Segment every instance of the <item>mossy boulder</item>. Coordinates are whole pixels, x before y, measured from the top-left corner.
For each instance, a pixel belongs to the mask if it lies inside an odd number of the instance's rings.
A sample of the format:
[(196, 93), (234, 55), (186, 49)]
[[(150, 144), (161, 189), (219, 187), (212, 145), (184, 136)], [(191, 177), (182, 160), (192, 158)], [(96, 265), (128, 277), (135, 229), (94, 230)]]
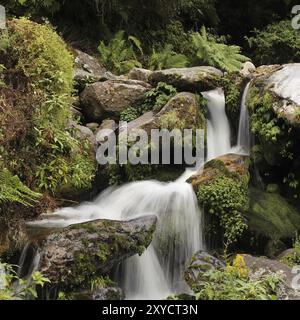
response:
[(70, 185), (72, 190), (85, 190), (90, 188), (95, 173), (96, 165), (94, 157), (94, 151), (89, 142), (81, 139), (76, 129), (69, 127), (69, 122), (72, 117), (71, 109), (73, 86), (73, 55), (59, 35), (47, 24), (38, 24), (27, 19), (23, 18), (7, 21), (7, 30), (1, 32), (1, 39), (2, 49), (0, 54), (1, 62), (4, 66), (0, 88), (1, 101), (0, 106), (3, 111), (0, 115), (0, 170), (8, 170), (13, 175), (17, 175), (23, 184), (33, 190), (45, 194), (64, 196), (59, 191)]
[(248, 206), (248, 186), (249, 178), (247, 157), (233, 154), (229, 154), (215, 159), (205, 164), (204, 168), (197, 174), (188, 180), (193, 186), (197, 194), (199, 204), (204, 207), (205, 217), (205, 234), (207, 241), (211, 241), (220, 247), (224, 242), (227, 247), (237, 241), (241, 236), (247, 227), (244, 217), (244, 213)]
[(222, 75), (223, 77), (223, 72), (213, 67), (205, 66), (198, 66), (200, 67), (182, 68), (175, 68), (155, 71), (149, 76), (149, 80), (151, 84), (156, 85), (160, 82), (164, 82), (173, 86), (182, 91), (197, 92), (206, 91), (214, 89), (219, 86)]
[(296, 233), (300, 228), (300, 213), (283, 198), (280, 194), (264, 192), (261, 190), (250, 188), (250, 194), (249, 192), (250, 202), (249, 209), (246, 214), (248, 222), (249, 230), (258, 235), (260, 235), (270, 240), (276, 240), (293, 239)]
[(47, 235), (48, 230), (38, 229), (31, 229), (30, 233), (32, 241), (38, 242), (41, 252), (41, 257), (39, 269), (44, 275), (50, 279), (52, 284), (58, 284), (63, 287), (68, 289), (89, 287), (90, 283), (94, 278), (107, 275), (118, 263), (131, 256), (137, 254), (141, 255), (151, 242), (153, 233), (155, 230), (157, 217), (153, 216), (147, 216), (124, 222), (105, 220), (101, 220), (75, 225), (59, 230), (52, 230), (50, 235)]

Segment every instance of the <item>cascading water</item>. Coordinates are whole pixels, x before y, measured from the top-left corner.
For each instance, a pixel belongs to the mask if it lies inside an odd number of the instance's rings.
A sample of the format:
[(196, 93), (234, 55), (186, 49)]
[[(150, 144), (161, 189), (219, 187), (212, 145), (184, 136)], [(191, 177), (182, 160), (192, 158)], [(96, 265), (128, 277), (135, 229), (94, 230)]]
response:
[[(126, 220), (154, 213), (158, 218), (157, 228), (151, 245), (141, 257), (135, 256), (128, 259), (120, 265), (117, 280), (124, 289), (127, 299), (161, 299), (171, 294), (189, 292), (188, 288), (183, 279), (183, 274), (186, 264), (194, 253), (204, 248), (202, 237), (202, 216), (198, 206), (197, 199), (192, 187), (186, 180), (196, 172), (190, 170), (185, 172), (177, 181), (169, 183), (162, 183), (155, 181), (146, 181), (130, 183), (118, 188), (109, 188), (105, 191), (92, 202), (82, 204), (77, 207), (62, 208), (47, 219), (30, 223), (43, 227), (64, 227), (74, 224), (100, 219)], [(208, 101), (208, 107), (210, 114), (208, 133), (208, 160), (230, 151), (230, 133), (229, 124), (225, 112), (225, 98), (222, 90), (218, 89), (202, 94)]]
[(250, 137), (249, 118), (249, 114), (246, 102), (247, 97), (250, 85), (250, 81), (245, 88), (242, 98), (240, 115), (239, 124), (238, 138), (237, 143), (237, 147), (238, 153), (249, 154), (250, 152)]
[(225, 98), (222, 88), (202, 93), (203, 97), (208, 100), (207, 106), (209, 111), (210, 118), (207, 122), (207, 161), (211, 160), (221, 155), (225, 154), (229, 152), (231, 148), (230, 137), (230, 127), (228, 119), (226, 115), (225, 108)]

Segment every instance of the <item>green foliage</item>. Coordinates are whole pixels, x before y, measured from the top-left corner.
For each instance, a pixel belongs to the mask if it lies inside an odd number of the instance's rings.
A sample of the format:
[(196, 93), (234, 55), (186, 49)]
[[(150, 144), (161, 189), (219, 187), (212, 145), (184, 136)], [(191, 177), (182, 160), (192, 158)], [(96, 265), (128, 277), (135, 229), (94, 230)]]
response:
[(51, 282), (39, 272), (34, 272), (29, 280), (26, 280), (19, 278), (15, 271), (13, 266), (5, 263), (0, 263), (0, 270), (6, 271), (0, 275), (0, 283), (3, 284), (3, 288), (0, 288), (0, 300), (18, 300), (33, 299), (31, 298), (37, 299), (37, 294), (36, 287), (38, 286), (42, 287), (47, 283)]
[(248, 106), (252, 111), (251, 115), (250, 122), (251, 131), (256, 134), (260, 137), (262, 141), (267, 142), (277, 142), (279, 137), (282, 135), (282, 130), (280, 120), (276, 117), (272, 108), (272, 105), (274, 101), (272, 96), (268, 92), (262, 96), (260, 94), (255, 88), (251, 88), (249, 94), (248, 102)]
[(4, 170), (0, 170), (0, 205), (6, 202), (17, 202), (27, 206), (31, 205), (40, 195), (32, 191), (27, 187), (23, 184), (17, 176), (13, 176), (7, 169), (2, 169)]
[[(53, 194), (69, 187), (77, 189), (90, 186), (95, 170), (95, 161), (92, 156), (92, 147), (86, 142), (80, 141), (80, 134), (69, 126), (69, 121), (71, 117), (70, 106), (73, 87), (72, 79), (73, 75), (73, 57), (62, 40), (48, 24), (41, 25), (23, 18), (8, 21), (8, 45), (0, 54), (6, 68), (4, 71), (6, 84), (6, 89), (2, 92), (1, 107), (6, 111), (0, 114), (1, 133), (0, 138), (2, 145), (0, 150), (4, 165), (12, 174), (17, 174), (25, 185), (30, 186), (32, 190), (49, 191)], [(15, 97), (13, 101), (11, 97), (12, 91)]]
[(160, 82), (156, 87), (146, 93), (143, 98), (139, 104), (133, 107), (129, 107), (122, 111), (120, 116), (120, 120), (129, 122), (136, 119), (145, 113), (149, 111), (159, 112), (167, 103), (172, 97), (176, 95), (177, 91), (174, 87), (163, 82)]
[(253, 59), (255, 63), (259, 65), (276, 64), (280, 64), (296, 62), (300, 62), (300, 44), (299, 31), (292, 28), (291, 24), (291, 20), (286, 20), (266, 26), (267, 27), (262, 30), (255, 29), (253, 32), (254, 35), (250, 37), (246, 37), (249, 45), (253, 52)]
[(20, 71), (33, 82), (36, 89), (44, 89), (47, 93), (64, 94), (72, 90), (72, 78), (73, 58), (62, 39), (58, 36), (50, 26), (46, 24), (44, 25), (38, 24), (23, 18), (19, 19), (15, 19), (9, 22), (10, 36), (10, 44), (13, 56), (18, 57), (17, 63), (15, 67), (16, 71)]
[(155, 88), (149, 91), (145, 94), (145, 97), (142, 106), (143, 110), (152, 110), (156, 112), (160, 111), (162, 107), (164, 107), (171, 98), (176, 95), (177, 91), (174, 87), (163, 82), (159, 82)]
[(100, 54), (100, 61), (104, 64), (106, 68), (118, 74), (123, 74), (129, 72), (132, 68), (137, 67), (142, 67), (141, 63), (137, 60), (137, 56), (136, 52), (137, 50), (141, 54), (143, 53), (140, 42), (136, 37), (130, 36), (126, 39), (124, 31), (118, 31), (114, 36), (107, 45), (101, 40), (98, 50)]
[(229, 72), (239, 71), (241, 68), (243, 63), (249, 60), (247, 57), (241, 54), (241, 49), (240, 47), (217, 42), (215, 38), (208, 34), (204, 26), (201, 29), (200, 33), (192, 33), (191, 38), (193, 44), (195, 57), (195, 61), (199, 64), (213, 66)]
[(179, 68), (186, 67), (188, 63), (188, 59), (185, 55), (176, 53), (173, 49), (173, 46), (170, 44), (166, 44), (162, 50), (157, 52), (154, 48), (149, 60), (149, 68), (152, 70), (158, 70), (172, 68)]
[(241, 95), (243, 88), (243, 77), (240, 76), (239, 72), (232, 72), (234, 73), (229, 73), (225, 75), (222, 79), (222, 86), (224, 90), (225, 94), (226, 104), (226, 113), (232, 125), (236, 130), (237, 131), (238, 130), (240, 111), (240, 103)]
[(243, 215), (244, 210), (246, 209), (248, 204), (247, 193), (247, 189), (243, 182), (228, 176), (221, 176), (215, 179), (214, 179), (207, 184), (200, 187), (197, 194), (199, 202), (203, 204), (210, 214), (215, 215), (220, 219), (220, 224), (224, 231), (225, 246), (226, 248), (237, 240), (242, 234), (247, 227)]
[(202, 274), (201, 275), (201, 281), (197, 282), (193, 288), (197, 300), (277, 300), (278, 298), (280, 285), (283, 281), (283, 276), (279, 273), (274, 273), (261, 269), (260, 269), (254, 273), (249, 272), (246, 267), (238, 267), (234, 265), (227, 266), (226, 270), (210, 269)]
[(280, 262), (284, 263), (289, 266), (292, 267), (296, 266), (300, 264), (300, 235), (299, 237), (297, 233), (296, 234), (293, 244), (293, 248), (290, 253), (285, 256), (281, 259), (280, 258)]
[(121, 112), (120, 116), (120, 120), (123, 121), (130, 122), (138, 118), (141, 114), (140, 110), (139, 108), (129, 107), (127, 108)]

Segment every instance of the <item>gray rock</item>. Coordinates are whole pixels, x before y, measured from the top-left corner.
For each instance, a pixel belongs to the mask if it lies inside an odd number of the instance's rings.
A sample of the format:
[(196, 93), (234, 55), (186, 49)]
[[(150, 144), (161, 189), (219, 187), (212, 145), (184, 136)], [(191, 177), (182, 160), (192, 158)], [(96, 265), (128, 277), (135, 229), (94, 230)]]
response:
[(123, 110), (130, 106), (132, 106), (140, 100), (146, 92), (151, 89), (150, 85), (140, 81), (134, 80), (110, 80), (103, 82), (97, 82), (87, 86), (81, 95), (81, 100), (82, 110), (87, 119), (97, 122), (102, 120), (112, 115), (116, 116), (118, 117)]
[(292, 268), (278, 261), (269, 259), (262, 257), (256, 257), (249, 255), (243, 255), (246, 266), (253, 272), (258, 271), (256, 270), (263, 269), (272, 273), (280, 272), (283, 274), (284, 286), (283, 291), (284, 289), (284, 295), (288, 296), (280, 298), (287, 298), (292, 300), (296, 299), (297, 301), (300, 297), (296, 297), (296, 293), (292, 286), (292, 282), (296, 274), (292, 272)]
[(214, 89), (219, 86), (219, 82), (222, 76), (223, 76), (223, 72), (213, 67), (205, 66), (198, 66), (200, 67), (184, 68), (175, 68), (158, 71), (155, 71), (150, 75), (149, 80), (151, 84), (156, 85), (160, 82), (165, 82), (174, 86), (179, 90), (186, 91), (205, 91), (209, 90)]
[(71, 120), (68, 125), (72, 128), (76, 130), (77, 136), (81, 141), (87, 140), (89, 141), (91, 145), (95, 146), (96, 144), (96, 138), (92, 130), (89, 128), (85, 126), (80, 125), (75, 122)]
[(112, 268), (125, 259), (136, 254), (142, 254), (145, 249), (149, 246), (152, 240), (152, 236), (155, 230), (157, 220), (156, 216), (146, 216), (125, 222), (106, 220), (101, 220), (75, 225), (65, 228), (56, 230), (52, 230), (50, 235), (45, 234), (45, 229), (36, 229), (33, 225), (29, 231), (32, 239), (38, 239), (41, 255), (39, 269), (43, 274), (51, 280), (52, 284), (59, 284), (67, 288), (77, 287), (88, 284), (89, 279), (94, 276), (101, 276), (106, 275), (110, 272)]
[(129, 72), (128, 77), (129, 79), (142, 81), (147, 82), (149, 81), (149, 78), (153, 72), (153, 71), (141, 68), (134, 68)]
[(74, 80), (81, 89), (88, 83), (93, 83), (99, 81), (103, 81), (116, 78), (102, 66), (98, 63), (97, 59), (79, 50), (75, 50), (76, 56), (75, 61), (74, 76), (73, 74)]

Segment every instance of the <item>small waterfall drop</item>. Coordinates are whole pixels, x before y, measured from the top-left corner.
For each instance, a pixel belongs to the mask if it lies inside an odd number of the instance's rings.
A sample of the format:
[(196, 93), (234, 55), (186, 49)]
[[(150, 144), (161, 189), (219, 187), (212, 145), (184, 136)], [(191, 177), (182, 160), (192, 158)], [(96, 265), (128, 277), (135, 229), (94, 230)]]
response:
[(202, 93), (203, 97), (209, 101), (207, 105), (209, 112), (210, 118), (207, 122), (207, 161), (211, 160), (221, 155), (225, 154), (229, 152), (231, 148), (230, 137), (230, 127), (228, 119), (226, 115), (225, 108), (225, 96), (223, 90), (219, 88), (219, 89), (214, 90)]
[[(108, 188), (92, 202), (84, 203), (76, 207), (62, 208), (46, 219), (30, 223), (42, 227), (66, 227), (70, 225), (101, 219), (128, 220), (145, 215), (154, 214), (158, 217), (157, 227), (151, 244), (141, 257), (136, 255), (126, 260), (119, 266), (116, 279), (125, 292), (127, 299), (163, 299), (171, 294), (191, 292), (183, 278), (183, 274), (187, 263), (194, 253), (205, 248), (202, 236), (202, 214), (198, 206), (198, 201), (192, 186), (185, 181), (196, 172), (188, 169), (178, 180), (170, 183), (163, 183), (156, 181), (143, 181), (130, 183), (117, 188)], [(211, 117), (208, 123), (208, 160), (226, 153), (230, 150), (230, 129), (225, 110), (225, 99), (223, 90), (217, 89), (202, 94), (208, 101), (208, 107)]]
[(246, 154), (248, 155), (250, 152), (250, 135), (249, 118), (249, 114), (246, 102), (247, 97), (250, 86), (250, 81), (245, 88), (244, 91), (242, 98), (240, 116), (239, 123), (239, 127), (237, 143), (237, 149), (239, 153)]

